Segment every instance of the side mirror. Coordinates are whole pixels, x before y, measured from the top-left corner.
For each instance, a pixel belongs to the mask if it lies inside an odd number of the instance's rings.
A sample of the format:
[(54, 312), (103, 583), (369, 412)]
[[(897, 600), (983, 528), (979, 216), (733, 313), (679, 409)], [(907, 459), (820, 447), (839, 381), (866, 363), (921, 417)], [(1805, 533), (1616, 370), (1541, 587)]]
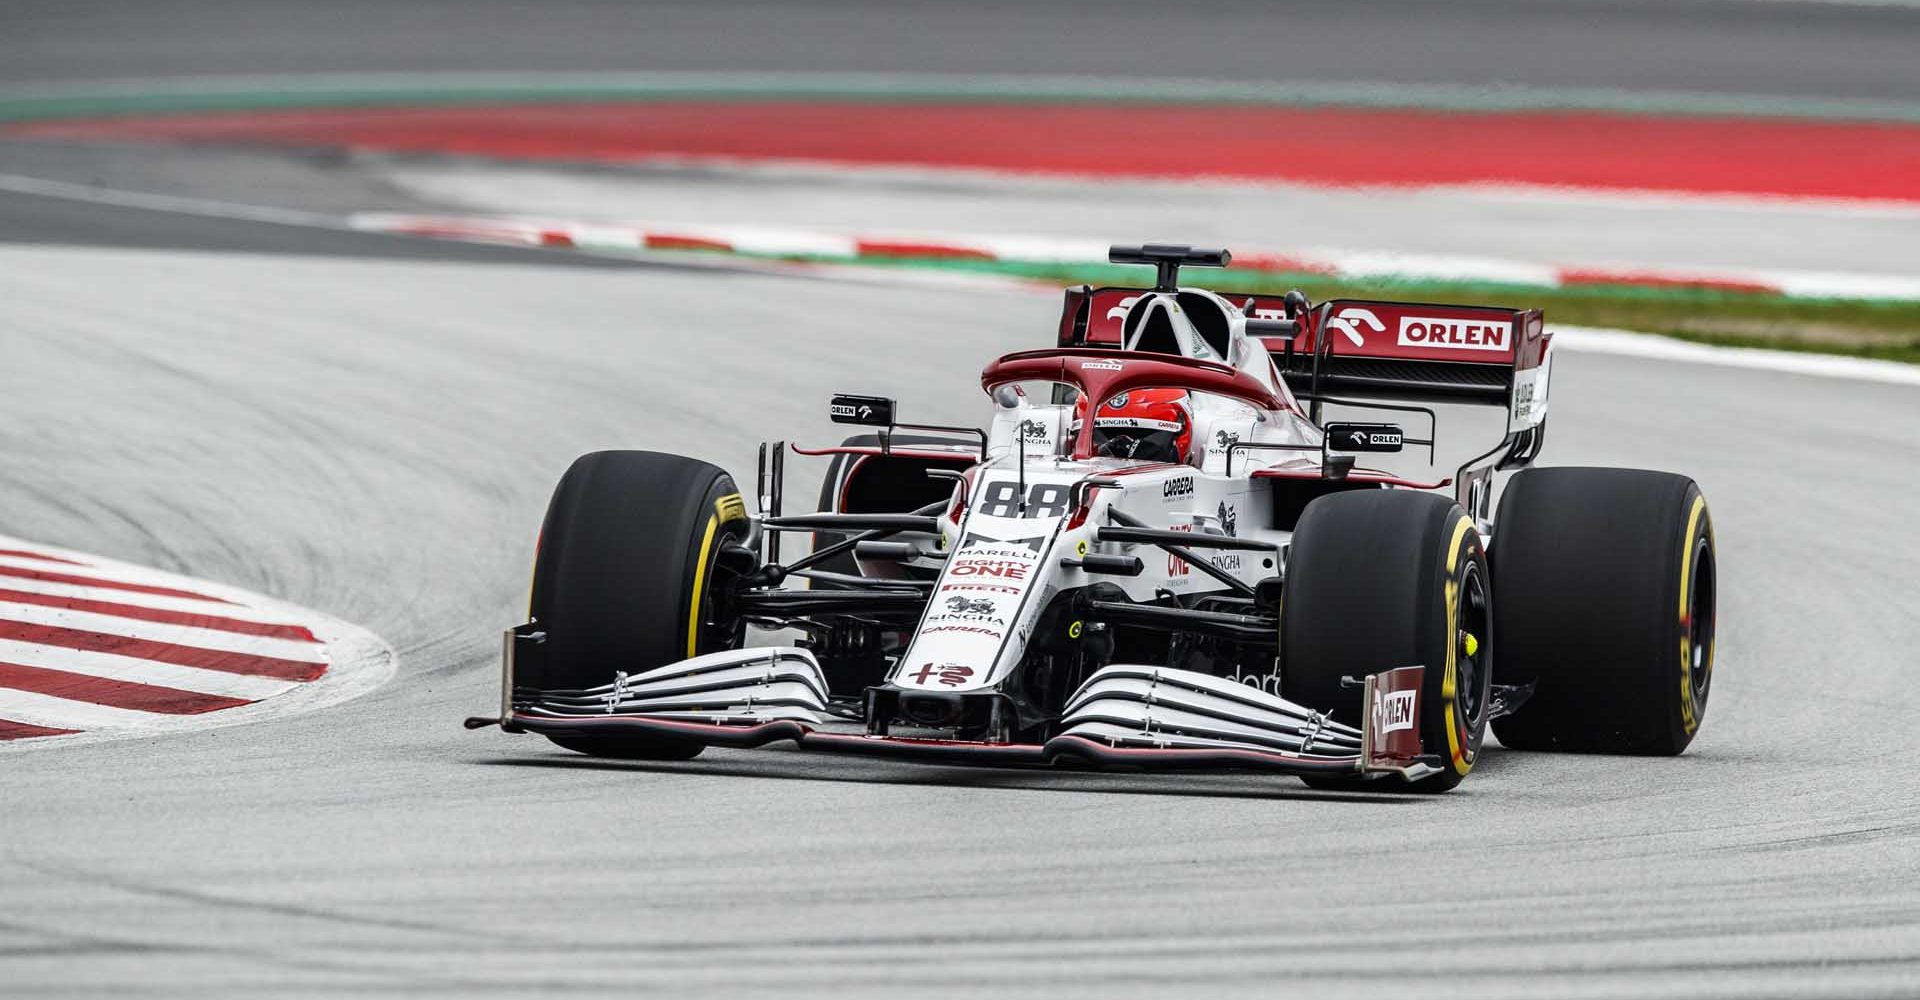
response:
[(835, 394), (830, 401), (830, 419), (836, 423), (889, 427), (894, 425), (895, 401), (885, 397)]
[(1328, 423), (1325, 428), (1326, 444), (1329, 451), (1352, 452), (1377, 452), (1396, 453), (1401, 451), (1405, 440), (1402, 428), (1391, 424), (1359, 423), (1336, 423)]

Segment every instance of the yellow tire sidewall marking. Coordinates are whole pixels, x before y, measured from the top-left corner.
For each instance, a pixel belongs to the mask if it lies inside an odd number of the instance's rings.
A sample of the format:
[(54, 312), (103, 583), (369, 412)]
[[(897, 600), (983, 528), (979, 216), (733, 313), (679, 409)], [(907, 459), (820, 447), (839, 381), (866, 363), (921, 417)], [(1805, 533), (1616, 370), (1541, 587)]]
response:
[(1475, 754), (1462, 738), (1457, 721), (1457, 651), (1459, 585), (1455, 577), (1465, 537), (1472, 526), (1468, 519), (1462, 518), (1456, 521), (1449, 544), (1446, 563), (1447, 577), (1445, 588), (1446, 614), (1446, 655), (1441, 693), (1444, 711), (1444, 723), (1449, 746), (1449, 759), (1457, 773), (1463, 776), (1472, 770)]
[[(1692, 657), (1689, 606), (1693, 556), (1705, 509), (1704, 497), (1696, 493), (1683, 538), (1683, 547), (1678, 604), (1678, 613), (1681, 629), (1679, 642), (1680, 662), (1679, 680), (1682, 722), (1684, 731), (1691, 736), (1696, 730), (1699, 722), (1692, 696)], [(1709, 674), (1711, 661), (1705, 666)]]
[(719, 526), (724, 523), (747, 519), (743, 498), (736, 492), (723, 495), (715, 501), (713, 514), (709, 516), (697, 554), (693, 584), (689, 599), (688, 623), (686, 633), (686, 657), (691, 658), (698, 655), (699, 622), (705, 583), (705, 574)]

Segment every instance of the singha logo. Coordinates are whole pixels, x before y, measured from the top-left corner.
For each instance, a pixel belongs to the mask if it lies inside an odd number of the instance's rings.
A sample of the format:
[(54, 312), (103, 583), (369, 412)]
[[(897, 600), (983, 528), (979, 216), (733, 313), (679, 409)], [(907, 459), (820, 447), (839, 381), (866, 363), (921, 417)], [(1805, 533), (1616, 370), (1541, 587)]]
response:
[(1218, 430), (1215, 434), (1215, 451), (1225, 451), (1240, 441), (1240, 435), (1236, 432), (1225, 430)]
[(958, 596), (950, 596), (947, 600), (947, 613), (957, 615), (992, 615), (995, 609), (991, 601), (980, 599), (974, 599)]
[(1018, 426), (1018, 433), (1023, 440), (1029, 442), (1040, 442), (1046, 440), (1049, 435), (1045, 425), (1038, 420), (1030, 419), (1023, 419)]
[(1223, 531), (1227, 536), (1237, 536), (1237, 509), (1223, 502), (1218, 507), (1218, 518)]

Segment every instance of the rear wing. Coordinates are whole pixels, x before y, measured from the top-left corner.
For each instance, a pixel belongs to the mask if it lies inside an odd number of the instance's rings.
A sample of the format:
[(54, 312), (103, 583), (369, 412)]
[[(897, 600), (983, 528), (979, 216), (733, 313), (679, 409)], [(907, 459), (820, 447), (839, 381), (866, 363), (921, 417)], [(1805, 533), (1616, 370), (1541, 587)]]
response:
[[(1296, 319), (1299, 331), (1293, 336), (1260, 336), (1290, 389), (1304, 402), (1345, 394), (1377, 401), (1465, 403), (1508, 407), (1510, 430), (1536, 428), (1545, 416), (1550, 337), (1544, 330), (1542, 310), (1350, 299), (1330, 300), (1290, 318), (1284, 297), (1276, 295), (1224, 295), (1260, 319)], [(1125, 312), (1146, 289), (1080, 286), (1068, 289), (1060, 327), (1060, 346), (1120, 346)]]
[(1297, 393), (1352, 392), (1403, 399), (1509, 405), (1516, 385), (1528, 379), (1518, 374), (1544, 365), (1548, 341), (1541, 311), (1437, 304), (1340, 299), (1319, 304), (1292, 344), (1292, 352), (1270, 338), (1267, 345), (1276, 358), (1286, 358), (1282, 373)]
[[(1222, 295), (1256, 319), (1295, 321), (1293, 335), (1258, 335), (1287, 385), (1318, 425), (1323, 403), (1425, 413), (1431, 423), (1438, 420), (1426, 404), (1445, 403), (1499, 406), (1508, 410), (1507, 433), (1493, 448), (1462, 465), (1454, 481), (1461, 504), (1478, 519), (1486, 520), (1492, 470), (1523, 467), (1536, 456), (1543, 442), (1551, 361), (1551, 335), (1545, 332), (1542, 310), (1339, 298), (1303, 309), (1297, 295), (1291, 316), (1285, 295)], [(1059, 331), (1060, 346), (1120, 346), (1127, 309), (1148, 289), (1077, 286), (1067, 290)]]

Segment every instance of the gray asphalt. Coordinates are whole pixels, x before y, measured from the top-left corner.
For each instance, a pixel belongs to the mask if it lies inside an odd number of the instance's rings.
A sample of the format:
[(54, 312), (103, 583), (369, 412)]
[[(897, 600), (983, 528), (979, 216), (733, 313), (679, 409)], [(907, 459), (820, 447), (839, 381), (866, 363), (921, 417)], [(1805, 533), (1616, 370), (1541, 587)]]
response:
[[(551, 483), (576, 453), (609, 446), (688, 451), (747, 475), (761, 437), (834, 438), (819, 405), (833, 389), (898, 393), (916, 420), (976, 420), (972, 373), (993, 353), (1047, 342), (1054, 293), (905, 287), (631, 266), (580, 266), (560, 254), (430, 243), (0, 196), (0, 531), (244, 585), (370, 626), (400, 651), (400, 677), (371, 697), (292, 720), (162, 739), (0, 751), (0, 990), (24, 996), (408, 994), (945, 995), (1920, 996), (1920, 804), (1915, 803), (1916, 495), (1920, 465), (1912, 389), (1566, 352), (1557, 364), (1550, 462), (1642, 465), (1694, 474), (1714, 504), (1724, 587), (1718, 679), (1702, 737), (1678, 760), (1570, 758), (1493, 751), (1455, 794), (1419, 799), (1324, 796), (1271, 777), (1050, 775), (715, 751), (684, 765), (607, 764), (458, 723), (494, 701), (496, 635), (520, 613), (533, 537)], [(1917, 96), (1912, 10), (1760, 3), (1522, 3), (1148, 6), (743, 4), (730, 0), (673, 8), (562, 3), (10, 3), (0, 4), (0, 79), (365, 69), (825, 68), (1109, 72), (1148, 62), (1153, 74), (1529, 83), (1900, 98)], [(415, 203), (329, 162), (146, 150), (135, 163), (68, 149), (0, 150), (42, 175), (328, 211)]]
[(1156, 0), (946, 2), (942, 0), (692, 0), (632, 2), (613, 0), (338, 0), (327, 4), (288, 0), (10, 0), (0, 7), (0, 80), (65, 80), (210, 74), (441, 70), (829, 70), (1110, 74), (1227, 79), (1529, 85), (1913, 100), (1920, 97), (1920, 11), (1909, 5), (1683, 0), (1364, 0), (1218, 0), (1200, 5)]
[(1694, 474), (1714, 504), (1725, 588), (1719, 676), (1702, 738), (1678, 760), (1593, 759), (1492, 752), (1466, 786), (1441, 798), (1340, 798), (1267, 777), (1066, 775), (922, 768), (776, 752), (722, 752), (673, 766), (596, 763), (524, 738), (457, 727), (494, 698), (496, 632), (519, 612), (532, 539), (550, 484), (575, 453), (613, 445), (683, 450), (746, 473), (761, 436), (834, 437), (819, 404), (831, 389), (899, 392), (917, 420), (972, 420), (982, 404), (969, 374), (992, 353), (1045, 342), (1056, 303), (1053, 294), (904, 288), (671, 271), (0, 246), (0, 384), (12, 422), (0, 441), (0, 505), (8, 532), (230, 581), (369, 625), (400, 650), (401, 676), (380, 693), (309, 717), (199, 735), (7, 754), (0, 768), (0, 982), (24, 995), (622, 992), (793, 995), (1242, 995), (1275, 991), (1422, 996), (1859, 996), (1920, 994), (1920, 809), (1913, 792), (1916, 537), (1906, 502), (1920, 486), (1911, 389), (1567, 353), (1556, 368), (1553, 462), (1639, 464)]

